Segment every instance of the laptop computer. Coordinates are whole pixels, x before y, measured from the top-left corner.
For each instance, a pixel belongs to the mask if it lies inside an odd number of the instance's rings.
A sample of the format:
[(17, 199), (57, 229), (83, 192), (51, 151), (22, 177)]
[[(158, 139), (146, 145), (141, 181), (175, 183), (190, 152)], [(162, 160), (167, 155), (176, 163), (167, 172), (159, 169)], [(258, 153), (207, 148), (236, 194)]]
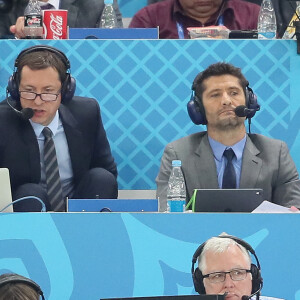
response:
[(9, 170), (6, 168), (0, 168), (0, 212), (13, 212), (13, 205), (11, 205), (4, 210), (3, 209), (8, 205), (12, 203), (11, 187), (10, 182)]
[(154, 297), (156, 296), (146, 297), (136, 297), (118, 298), (102, 298), (99, 300), (225, 300), (225, 295), (177, 295), (175, 296), (160, 296)]
[(251, 212), (259, 206), (264, 200), (263, 195), (263, 189), (253, 188), (255, 189), (197, 189), (194, 191), (195, 197), (194, 202), (192, 205), (192, 210), (195, 212)]
[(67, 199), (67, 211), (70, 212), (158, 212), (158, 199)]

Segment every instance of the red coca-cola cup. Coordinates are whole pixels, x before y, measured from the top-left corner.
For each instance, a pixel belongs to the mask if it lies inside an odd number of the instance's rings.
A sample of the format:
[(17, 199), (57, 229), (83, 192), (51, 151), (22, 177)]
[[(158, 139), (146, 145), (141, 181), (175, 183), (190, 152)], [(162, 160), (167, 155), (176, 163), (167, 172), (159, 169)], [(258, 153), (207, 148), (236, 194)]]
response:
[(67, 39), (67, 17), (68, 11), (59, 9), (57, 10), (43, 10), (43, 24), (44, 38), (47, 39)]

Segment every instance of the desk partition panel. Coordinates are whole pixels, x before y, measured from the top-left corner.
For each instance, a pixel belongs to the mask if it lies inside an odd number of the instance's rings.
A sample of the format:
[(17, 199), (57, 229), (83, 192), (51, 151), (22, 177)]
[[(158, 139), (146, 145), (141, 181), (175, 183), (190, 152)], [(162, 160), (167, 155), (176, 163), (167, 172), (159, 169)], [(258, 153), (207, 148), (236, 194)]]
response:
[(9, 272), (16, 272), (37, 281), (44, 291), (47, 300), (97, 300), (101, 298), (141, 296), (178, 295), (195, 294), (191, 274), (192, 256), (199, 245), (210, 237), (226, 232), (246, 240), (254, 249), (260, 262), (264, 285), (262, 294), (290, 300), (300, 300), (300, 283), (299, 279), (300, 261), (300, 219), (298, 214), (215, 214), (183, 213), (179, 214), (153, 213), (13, 213), (15, 214), (0, 214), (0, 273)]

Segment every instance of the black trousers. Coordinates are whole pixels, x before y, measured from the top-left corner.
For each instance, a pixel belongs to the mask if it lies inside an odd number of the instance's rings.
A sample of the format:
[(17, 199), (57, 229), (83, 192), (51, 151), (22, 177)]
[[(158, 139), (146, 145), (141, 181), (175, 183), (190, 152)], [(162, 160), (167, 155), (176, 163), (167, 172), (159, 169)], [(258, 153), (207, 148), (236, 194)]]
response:
[[(86, 173), (79, 183), (75, 188), (74, 196), (73, 194), (71, 198), (78, 199), (116, 199), (118, 196), (118, 185), (116, 179), (113, 174), (105, 169), (101, 168), (93, 168)], [(34, 196), (40, 198), (44, 202), (47, 211), (51, 211), (52, 209), (45, 190), (43, 189), (41, 185), (33, 183), (29, 183), (19, 186), (13, 193), (13, 201), (21, 198), (26, 197)], [(37, 200), (33, 198), (28, 198), (14, 204), (14, 212), (41, 212), (42, 204)]]

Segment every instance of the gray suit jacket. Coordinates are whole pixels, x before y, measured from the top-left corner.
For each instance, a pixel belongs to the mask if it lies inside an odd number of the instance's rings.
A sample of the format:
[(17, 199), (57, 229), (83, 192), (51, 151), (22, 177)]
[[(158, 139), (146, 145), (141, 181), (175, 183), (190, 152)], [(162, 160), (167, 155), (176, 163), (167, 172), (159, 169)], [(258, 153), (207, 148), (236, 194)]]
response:
[[(256, 134), (248, 134), (245, 147), (243, 154), (240, 183), (240, 188), (262, 188), (264, 191), (264, 198), (271, 202), (288, 207), (293, 206), (300, 207), (300, 185), (299, 176), (294, 163), (289, 153), (287, 146), (284, 142), (278, 140), (272, 139)], [(178, 159), (182, 161), (182, 169), (185, 180), (187, 192), (187, 201), (191, 198), (194, 189), (218, 189), (217, 171), (212, 150), (209, 143), (207, 132), (199, 132), (177, 140), (167, 145), (162, 156), (160, 171), (156, 179), (157, 187), (157, 195), (160, 200), (160, 210), (164, 211), (166, 207), (166, 203), (167, 185), (171, 170), (171, 160)]]
[[(94, 28), (99, 26), (100, 17), (102, 13), (104, 6), (104, 0), (60, 0), (60, 9), (68, 9), (68, 26), (71, 28)], [(5, 38), (13, 37), (12, 36), (9, 30), (10, 26), (15, 24), (17, 18), (24, 15), (24, 10), (28, 3), (28, 0), (10, 0), (14, 2), (12, 10), (8, 13), (0, 13), (0, 37)], [(122, 16), (119, 9), (117, 1), (118, 0), (114, 0), (114, 6), (116, 13), (118, 21), (118, 26), (122, 28)]]

